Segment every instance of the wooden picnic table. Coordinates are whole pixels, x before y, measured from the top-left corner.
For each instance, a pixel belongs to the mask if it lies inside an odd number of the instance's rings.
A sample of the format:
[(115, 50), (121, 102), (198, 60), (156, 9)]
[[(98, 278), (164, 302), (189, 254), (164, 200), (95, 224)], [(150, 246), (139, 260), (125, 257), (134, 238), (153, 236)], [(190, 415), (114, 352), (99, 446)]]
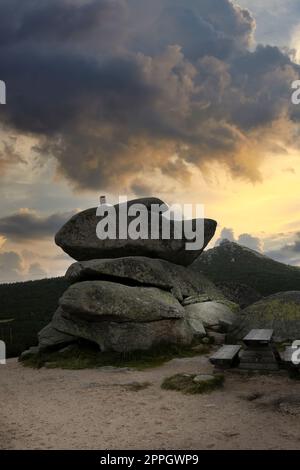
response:
[(272, 344), (272, 340), (274, 332), (272, 329), (253, 329), (244, 337), (243, 342), (246, 347), (241, 356), (239, 368), (249, 370), (278, 370), (279, 367), (277, 357), (277, 353)]
[(258, 346), (269, 345), (271, 342), (273, 337), (274, 331), (275, 330), (269, 329), (253, 329), (244, 337), (243, 341), (246, 346)]

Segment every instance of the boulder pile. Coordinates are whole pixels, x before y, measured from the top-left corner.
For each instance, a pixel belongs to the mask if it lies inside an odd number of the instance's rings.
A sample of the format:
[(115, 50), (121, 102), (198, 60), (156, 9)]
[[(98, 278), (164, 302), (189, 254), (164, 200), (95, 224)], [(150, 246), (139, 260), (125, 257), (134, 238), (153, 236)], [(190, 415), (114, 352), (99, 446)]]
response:
[(240, 311), (236, 317), (235, 321), (229, 332), (231, 338), (235, 341), (239, 341), (252, 329), (270, 329), (274, 330), (274, 340), (277, 342), (288, 342), (300, 339), (300, 291), (288, 291), (286, 292), (280, 292), (264, 298), (257, 302)]
[[(39, 333), (39, 350), (51, 349), (60, 349), (80, 338), (98, 344), (102, 351), (124, 352), (150, 349), (161, 344), (190, 344), (196, 338), (202, 338), (207, 334), (207, 330), (218, 332), (228, 328), (235, 320), (235, 305), (227, 301), (223, 295), (204, 275), (191, 270), (187, 267), (203, 250), (215, 233), (216, 221), (204, 219), (204, 246), (198, 251), (187, 251), (185, 238), (165, 240), (161, 236), (156, 240), (146, 239), (130, 240), (132, 239), (100, 240), (96, 234), (96, 228), (99, 221), (95, 208), (77, 214), (65, 224), (56, 236), (56, 242), (64, 251), (77, 260), (67, 271), (66, 277), (71, 284), (60, 300), (59, 305), (50, 324)], [(147, 211), (151, 212), (152, 203), (163, 205), (163, 201), (153, 198), (130, 201), (129, 206), (134, 203), (143, 203)], [(121, 206), (114, 206), (117, 212)], [(161, 211), (159, 218), (165, 217)]]

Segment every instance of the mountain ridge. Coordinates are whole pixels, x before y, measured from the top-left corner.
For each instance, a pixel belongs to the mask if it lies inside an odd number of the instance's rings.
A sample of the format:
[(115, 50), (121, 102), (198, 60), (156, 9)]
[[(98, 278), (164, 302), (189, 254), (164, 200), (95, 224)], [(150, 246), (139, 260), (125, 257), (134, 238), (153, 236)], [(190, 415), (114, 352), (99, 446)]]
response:
[(243, 283), (255, 289), (265, 296), (284, 291), (295, 290), (300, 290), (300, 267), (287, 265), (274, 260), (261, 253), (225, 239), (220, 245), (211, 249), (207, 250), (189, 267), (194, 270), (200, 270), (211, 279), (214, 283), (233, 281)]

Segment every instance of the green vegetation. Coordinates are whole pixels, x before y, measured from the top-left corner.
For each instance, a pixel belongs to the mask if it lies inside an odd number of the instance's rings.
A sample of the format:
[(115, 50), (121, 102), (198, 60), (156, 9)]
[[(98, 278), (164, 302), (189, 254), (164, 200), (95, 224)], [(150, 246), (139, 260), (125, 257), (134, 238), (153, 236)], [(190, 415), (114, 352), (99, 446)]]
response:
[(300, 313), (300, 304), (295, 302), (289, 302), (283, 299), (270, 299), (266, 300), (262, 300), (254, 305), (250, 306), (249, 310), (254, 317), (255, 314), (258, 318), (263, 318), (264, 323), (267, 320), (273, 322), (278, 320), (287, 321), (299, 321)]
[(300, 381), (300, 372), (298, 368), (296, 367), (292, 368), (291, 368), (288, 370), (289, 378), (296, 381)]
[[(8, 357), (18, 356), (23, 351), (37, 343), (37, 333), (45, 326), (49, 323), (58, 305), (58, 300), (69, 285), (64, 278), (54, 278), (37, 281), (0, 285), (0, 338), (6, 342)], [(10, 319), (14, 321), (7, 323), (3, 321)]]
[(217, 374), (205, 380), (201, 380), (200, 382), (195, 382), (196, 374), (176, 374), (176, 375), (166, 378), (163, 382), (161, 386), (162, 389), (169, 390), (180, 391), (185, 394), (198, 394), (207, 393), (211, 392), (216, 389), (222, 387), (224, 380), (224, 376), (221, 374)]
[(192, 268), (205, 274), (215, 283), (232, 281), (245, 284), (253, 288), (266, 297), (277, 292), (300, 290), (300, 268), (283, 264), (273, 260), (254, 251), (239, 245), (236, 243), (226, 241), (219, 246), (205, 252), (193, 263)]
[(180, 346), (173, 345), (161, 347), (151, 351), (138, 351), (125, 353), (102, 352), (92, 343), (83, 343), (66, 348), (63, 352), (47, 352), (25, 358), (22, 362), (25, 366), (36, 368), (46, 367), (49, 368), (58, 368), (76, 370), (90, 368), (97, 368), (106, 366), (135, 368), (141, 370), (157, 367), (166, 362), (174, 358), (183, 357), (193, 357), (197, 355), (209, 353), (210, 349), (209, 345), (203, 345), (201, 349), (197, 348), (194, 343), (192, 346)]

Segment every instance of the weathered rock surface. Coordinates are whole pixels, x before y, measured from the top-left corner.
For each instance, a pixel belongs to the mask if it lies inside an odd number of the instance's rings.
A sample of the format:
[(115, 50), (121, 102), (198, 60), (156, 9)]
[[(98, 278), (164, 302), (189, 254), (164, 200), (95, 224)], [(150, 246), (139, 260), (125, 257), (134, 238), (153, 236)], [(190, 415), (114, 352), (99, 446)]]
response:
[(192, 312), (188, 313), (187, 312), (185, 318), (190, 328), (193, 333), (194, 338), (198, 338), (196, 339), (202, 338), (206, 336), (206, 331), (205, 329), (202, 321), (197, 314), (195, 314)]
[(181, 301), (186, 297), (196, 296), (202, 294), (211, 299), (209, 300), (223, 299), (224, 297), (220, 291), (204, 275), (192, 271), (184, 267), (173, 264), (163, 260), (144, 257), (125, 257), (125, 258), (93, 260), (75, 263), (71, 265), (66, 274), (66, 279), (73, 283), (89, 280), (106, 280), (131, 285), (151, 286), (160, 288), (171, 292), (177, 299)]
[(224, 345), (226, 341), (226, 334), (221, 333), (213, 331), (209, 331), (208, 334), (208, 338), (210, 338), (216, 346), (217, 345)]
[(73, 336), (59, 331), (54, 327), (52, 322), (44, 328), (38, 333), (39, 347), (39, 351), (45, 350), (50, 348), (54, 348), (58, 349), (77, 341), (77, 338)]
[(300, 339), (300, 291), (292, 291), (288, 292), (283, 292), (267, 297), (243, 310), (237, 316), (236, 321), (229, 335), (234, 339), (240, 340), (252, 329), (274, 329), (274, 341), (284, 341)]
[[(61, 247), (65, 252), (78, 261), (82, 261), (94, 259), (109, 258), (116, 258), (132, 256), (146, 256), (152, 258), (158, 258), (162, 259), (186, 266), (190, 264), (200, 255), (211, 239), (215, 232), (217, 224), (214, 220), (204, 219), (204, 246), (198, 250), (186, 251), (186, 243), (189, 241), (184, 236), (179, 239), (174, 239), (175, 227), (182, 223), (175, 220), (171, 221), (171, 236), (169, 240), (162, 239), (161, 223), (164, 217), (161, 213), (157, 219), (158, 235), (157, 241), (151, 238), (134, 240), (128, 237), (125, 239), (111, 239), (101, 240), (97, 237), (96, 230), (98, 224), (103, 218), (96, 215), (96, 208), (92, 208), (84, 211), (73, 216), (60, 230), (57, 234), (55, 240), (57, 245)], [(150, 234), (151, 210), (151, 204), (163, 204), (163, 202), (153, 198), (127, 202), (129, 206), (135, 203), (141, 203), (146, 204), (148, 217), (148, 228)], [(116, 225), (117, 235), (119, 231), (119, 222), (118, 217), (120, 205), (115, 206), (117, 217)], [(192, 228), (196, 230), (196, 220), (192, 220)], [(128, 217), (128, 225), (136, 218), (134, 217)]]
[(215, 301), (209, 301), (205, 302), (187, 305), (185, 308), (185, 312), (186, 318), (192, 318), (195, 322), (196, 320), (203, 323), (204, 328), (209, 328), (224, 324), (225, 323), (230, 325), (234, 323), (236, 319), (237, 314), (228, 306), (224, 303), (219, 302)]
[(27, 359), (31, 357), (33, 357), (39, 353), (39, 347), (35, 346), (33, 347), (31, 347), (27, 350), (23, 351), (19, 357), (19, 361), (22, 361)]
[(183, 319), (176, 320), (172, 319), (140, 323), (132, 322), (123, 323), (107, 322), (88, 322), (84, 320), (72, 317), (60, 307), (55, 314), (52, 321), (53, 326), (58, 330), (64, 333), (71, 334), (79, 338), (82, 338), (98, 344), (102, 351), (128, 352), (138, 350), (148, 350), (157, 346), (167, 344), (177, 344), (186, 345), (191, 343), (193, 338), (193, 334), (187, 322)]
[(202, 374), (198, 375), (193, 378), (193, 382), (197, 384), (206, 383), (208, 382), (209, 384), (210, 382), (213, 383), (215, 379), (216, 378), (212, 375), (205, 374)]
[(131, 287), (121, 284), (104, 281), (87, 281), (72, 285), (64, 294), (59, 302), (64, 311), (68, 313), (73, 317), (96, 322), (110, 321), (119, 323), (130, 322), (151, 322), (166, 319), (178, 319), (184, 317), (184, 309), (172, 294), (157, 288), (145, 287)]

